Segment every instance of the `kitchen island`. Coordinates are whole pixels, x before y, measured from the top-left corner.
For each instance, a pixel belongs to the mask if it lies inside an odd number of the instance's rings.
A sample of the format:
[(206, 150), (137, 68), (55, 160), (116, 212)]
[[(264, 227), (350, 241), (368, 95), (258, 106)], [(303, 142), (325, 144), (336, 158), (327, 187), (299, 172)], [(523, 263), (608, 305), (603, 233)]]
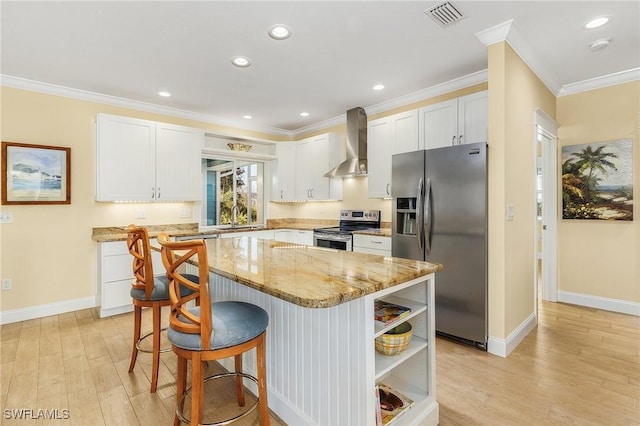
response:
[[(398, 418), (398, 424), (438, 424), (438, 405), (435, 399), (435, 339), (433, 306), (435, 275), (442, 265), (410, 260), (298, 245), (246, 237), (206, 240), (209, 256), (210, 286), (213, 301), (240, 300), (261, 306), (269, 313), (270, 319), (267, 335), (267, 377), (270, 408), (289, 425), (375, 425), (375, 384), (381, 382), (407, 395), (415, 403)], [(373, 321), (374, 302), (377, 298), (411, 307), (412, 313), (401, 320), (412, 324), (413, 336), (408, 348), (397, 356), (386, 356), (375, 352), (374, 338), (398, 324), (385, 327)], [(255, 352), (244, 358), (244, 368), (250, 374), (256, 374)], [(233, 369), (233, 362), (222, 362), (226, 368)]]

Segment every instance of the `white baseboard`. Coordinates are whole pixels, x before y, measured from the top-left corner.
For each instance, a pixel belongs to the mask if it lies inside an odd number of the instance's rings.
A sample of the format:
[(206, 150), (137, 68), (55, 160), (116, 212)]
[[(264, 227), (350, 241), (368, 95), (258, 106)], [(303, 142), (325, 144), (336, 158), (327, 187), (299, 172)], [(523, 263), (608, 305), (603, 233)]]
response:
[(502, 339), (490, 336), (488, 339), (487, 350), (489, 353), (503, 357), (507, 357), (537, 325), (537, 319), (534, 312), (529, 317), (522, 322), (506, 339)]
[(563, 291), (558, 291), (558, 301), (571, 304), (595, 308), (610, 311), (632, 315), (636, 316), (640, 316), (640, 303), (618, 299), (614, 299), (590, 295)]
[(88, 297), (86, 298), (76, 299), (53, 303), (24, 308), (5, 311), (0, 312), (0, 324), (6, 324), (33, 319), (85, 309), (96, 307), (96, 297)]

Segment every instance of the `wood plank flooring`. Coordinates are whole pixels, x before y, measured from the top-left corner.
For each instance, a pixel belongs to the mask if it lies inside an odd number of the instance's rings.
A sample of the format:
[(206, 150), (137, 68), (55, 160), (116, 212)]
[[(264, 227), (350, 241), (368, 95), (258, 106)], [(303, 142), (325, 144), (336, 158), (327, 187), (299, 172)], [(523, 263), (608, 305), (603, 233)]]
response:
[[(562, 304), (541, 302), (538, 326), (507, 359), (442, 339), (437, 340), (437, 399), (440, 404), (440, 425), (525, 425), (558, 424), (583, 425), (640, 425), (640, 318), (593, 309)], [(134, 372), (128, 373), (133, 320), (131, 313), (99, 320), (95, 308), (0, 326), (1, 347), (0, 360), (0, 400), (2, 425), (171, 425), (175, 403), (175, 356), (171, 352), (162, 354), (157, 394), (149, 393), (151, 361), (150, 354), (140, 353)], [(221, 419), (235, 409), (233, 382), (207, 383), (206, 394), (209, 419)], [(38, 419), (35, 410), (30, 419), (8, 419), (5, 410), (18, 408), (54, 410), (58, 420)], [(259, 425), (257, 411), (238, 424)], [(150, 313), (145, 312), (143, 329), (150, 329)], [(284, 424), (272, 415), (272, 425)], [(214, 374), (219, 368), (211, 364), (209, 374)]]
[(640, 318), (600, 310), (557, 303), (540, 302), (538, 326), (506, 359), (441, 339), (437, 340), (437, 399), (440, 404), (440, 425), (530, 425), (553, 424), (624, 426), (640, 425)]

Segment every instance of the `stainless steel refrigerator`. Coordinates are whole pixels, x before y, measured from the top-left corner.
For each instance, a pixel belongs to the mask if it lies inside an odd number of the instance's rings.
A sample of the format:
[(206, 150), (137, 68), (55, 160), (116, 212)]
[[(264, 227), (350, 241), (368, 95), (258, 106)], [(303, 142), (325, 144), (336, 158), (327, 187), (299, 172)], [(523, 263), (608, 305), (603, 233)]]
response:
[(436, 274), (435, 297), (436, 332), (486, 350), (487, 330), (487, 143), (475, 143), (392, 155), (392, 256), (397, 257), (429, 261), (444, 264), (444, 269)]

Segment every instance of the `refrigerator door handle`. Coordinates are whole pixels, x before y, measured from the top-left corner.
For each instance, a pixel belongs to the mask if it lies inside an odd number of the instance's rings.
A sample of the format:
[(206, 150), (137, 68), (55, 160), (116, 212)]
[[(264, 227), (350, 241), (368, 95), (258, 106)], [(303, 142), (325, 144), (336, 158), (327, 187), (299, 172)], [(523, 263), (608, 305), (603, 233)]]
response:
[(431, 211), (431, 183), (430, 178), (427, 178), (426, 188), (425, 193), (424, 214), (424, 219), (425, 243), (426, 254), (429, 255), (431, 254), (431, 237), (430, 233), (431, 229), (431, 222), (432, 218)]
[(422, 202), (423, 196), (423, 189), (424, 183), (421, 177), (418, 182), (417, 201), (416, 199), (417, 217), (418, 222), (417, 225), (417, 236), (416, 234), (420, 256), (424, 259), (424, 249), (423, 244), (424, 236), (423, 232), (424, 228), (424, 206)]

